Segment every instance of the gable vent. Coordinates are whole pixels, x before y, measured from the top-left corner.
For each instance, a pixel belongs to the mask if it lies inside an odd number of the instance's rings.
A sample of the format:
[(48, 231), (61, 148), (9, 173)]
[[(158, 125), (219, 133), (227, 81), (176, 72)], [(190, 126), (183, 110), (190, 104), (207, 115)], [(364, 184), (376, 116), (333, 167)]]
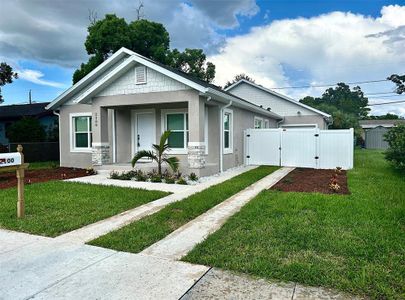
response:
[(137, 66), (135, 69), (135, 80), (136, 84), (145, 84), (146, 82), (146, 67), (144, 66)]

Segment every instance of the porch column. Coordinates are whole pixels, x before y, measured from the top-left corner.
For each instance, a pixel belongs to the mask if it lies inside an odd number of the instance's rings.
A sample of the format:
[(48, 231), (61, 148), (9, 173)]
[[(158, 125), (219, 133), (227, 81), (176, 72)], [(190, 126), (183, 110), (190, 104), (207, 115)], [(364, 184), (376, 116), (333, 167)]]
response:
[(105, 164), (110, 162), (110, 147), (108, 139), (108, 112), (107, 108), (101, 107), (93, 107), (92, 118), (92, 139), (93, 137), (92, 146), (92, 164), (96, 166)]
[(200, 169), (205, 167), (206, 161), (206, 157), (205, 153), (206, 147), (204, 140), (204, 131), (205, 109), (205, 105), (203, 101), (198, 97), (197, 99), (193, 99), (188, 101), (189, 131), (188, 156), (188, 164), (190, 169)]

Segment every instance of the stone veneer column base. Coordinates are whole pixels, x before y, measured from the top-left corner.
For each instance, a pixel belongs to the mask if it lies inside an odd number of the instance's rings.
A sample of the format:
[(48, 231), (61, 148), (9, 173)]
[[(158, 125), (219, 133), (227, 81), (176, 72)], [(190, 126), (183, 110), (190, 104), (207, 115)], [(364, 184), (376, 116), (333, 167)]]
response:
[(205, 167), (206, 163), (206, 159), (205, 150), (206, 148), (205, 143), (201, 142), (189, 142), (188, 145), (188, 165), (189, 169), (201, 169)]
[(110, 147), (108, 143), (93, 143), (92, 146), (92, 165), (97, 166), (98, 166), (109, 163), (110, 161)]

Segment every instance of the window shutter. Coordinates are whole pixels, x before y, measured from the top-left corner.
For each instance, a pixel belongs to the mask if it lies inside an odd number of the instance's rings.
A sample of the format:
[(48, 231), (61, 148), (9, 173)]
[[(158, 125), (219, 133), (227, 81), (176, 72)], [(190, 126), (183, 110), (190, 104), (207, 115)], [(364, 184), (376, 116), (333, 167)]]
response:
[(135, 69), (135, 80), (136, 84), (142, 84), (146, 83), (146, 67), (144, 66), (137, 66)]

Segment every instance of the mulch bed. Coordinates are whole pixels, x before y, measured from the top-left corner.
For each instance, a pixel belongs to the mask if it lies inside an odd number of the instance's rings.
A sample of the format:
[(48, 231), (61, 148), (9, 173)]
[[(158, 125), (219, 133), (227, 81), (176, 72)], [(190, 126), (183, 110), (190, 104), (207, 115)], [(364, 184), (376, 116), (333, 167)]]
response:
[[(287, 192), (315, 192), (327, 194), (349, 194), (347, 183), (347, 175), (345, 170), (341, 170), (339, 174), (334, 170), (313, 169), (305, 168), (296, 168), (280, 181), (270, 189), (277, 190)], [(329, 188), (330, 180), (335, 173), (337, 177), (337, 182), (340, 186), (339, 191), (335, 192)]]
[[(61, 180), (74, 178), (88, 176), (85, 169), (58, 167), (59, 168), (46, 169), (30, 170), (26, 170), (25, 175), (25, 183), (28, 184), (33, 183), (44, 182), (54, 180)], [(17, 183), (16, 172), (10, 173), (0, 173), (0, 189), (4, 189), (18, 186)]]

